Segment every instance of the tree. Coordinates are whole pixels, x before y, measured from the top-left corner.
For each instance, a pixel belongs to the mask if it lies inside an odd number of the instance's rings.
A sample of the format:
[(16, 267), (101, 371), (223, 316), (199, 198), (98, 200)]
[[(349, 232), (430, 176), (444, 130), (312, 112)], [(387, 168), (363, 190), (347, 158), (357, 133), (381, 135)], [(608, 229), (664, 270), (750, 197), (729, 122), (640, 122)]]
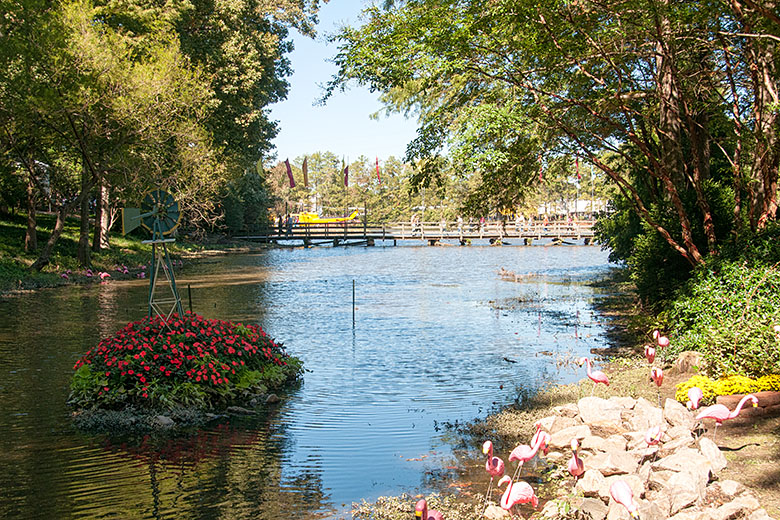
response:
[[(345, 28), (339, 36), (338, 70), (329, 87), (329, 92), (355, 81), (383, 94), (390, 110), (419, 112), (421, 121), (417, 139), (409, 147), (407, 160), (436, 158), (448, 146), (452, 156), (482, 176), (475, 192), (483, 204), (516, 200), (532, 182), (536, 163), (567, 155), (580, 156), (610, 178), (635, 213), (691, 266), (702, 263), (707, 252), (714, 252), (746, 214), (754, 230), (776, 213), (777, 152), (776, 120), (768, 102), (777, 91), (777, 71), (771, 58), (779, 27), (772, 18), (774, 3), (693, 4), (651, 0), (540, 2), (499, 0), (490, 3), (416, 0), (370, 7), (364, 11), (366, 22), (361, 28)], [(738, 194), (737, 217), (717, 228), (710, 198), (733, 185)], [(709, 166), (719, 157), (730, 160), (730, 172), (713, 172)], [(617, 170), (604, 157), (619, 156), (625, 168)], [(749, 158), (743, 155), (748, 148), (757, 152)]]

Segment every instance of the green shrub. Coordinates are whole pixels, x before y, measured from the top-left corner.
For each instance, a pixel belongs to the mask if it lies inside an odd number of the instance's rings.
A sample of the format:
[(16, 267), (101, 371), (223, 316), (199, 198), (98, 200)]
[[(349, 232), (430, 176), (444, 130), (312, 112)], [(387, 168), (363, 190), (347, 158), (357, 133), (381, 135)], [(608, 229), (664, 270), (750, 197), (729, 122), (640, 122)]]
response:
[(661, 352), (669, 361), (685, 350), (695, 350), (703, 354), (705, 372), (714, 378), (737, 374), (753, 377), (780, 372), (780, 339), (773, 329), (773, 325), (780, 324), (780, 271), (777, 266), (741, 261), (714, 261), (698, 270), (682, 295), (677, 298), (661, 316), (670, 331), (671, 345)]

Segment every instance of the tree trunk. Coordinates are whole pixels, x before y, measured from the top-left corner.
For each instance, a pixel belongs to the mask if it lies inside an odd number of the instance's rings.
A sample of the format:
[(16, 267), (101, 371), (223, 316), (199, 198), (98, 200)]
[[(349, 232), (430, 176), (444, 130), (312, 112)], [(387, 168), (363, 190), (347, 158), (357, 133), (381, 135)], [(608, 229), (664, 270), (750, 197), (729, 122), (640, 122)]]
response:
[(54, 228), (50, 236), (36, 261), (31, 265), (30, 270), (40, 271), (44, 266), (48, 265), (51, 253), (64, 228), (65, 220), (73, 205), (68, 205), (64, 204), (57, 210), (57, 217)]
[(24, 250), (27, 252), (35, 251), (38, 249), (37, 236), (37, 232), (35, 194), (35, 187), (32, 180), (29, 178), (27, 186), (27, 226), (25, 236)]
[(90, 264), (89, 223), (89, 192), (91, 188), (86, 165), (82, 169), (81, 187), (82, 191), (80, 195), (80, 234), (77, 252), (77, 258), (80, 265), (87, 268)]
[(657, 90), (659, 98), (659, 135), (661, 155), (655, 176), (659, 178), (680, 220), (680, 229), (684, 247), (687, 251), (686, 258), (693, 266), (703, 263), (704, 259), (693, 240), (692, 228), (689, 217), (679, 195), (677, 186), (685, 186), (684, 162), (681, 144), (682, 122), (680, 107), (680, 93), (675, 74), (675, 69), (672, 57), (673, 53), (668, 46), (672, 40), (669, 36), (671, 32), (669, 20), (663, 16), (657, 23), (658, 41), (656, 45), (657, 55), (656, 61), (657, 71)]
[(108, 234), (111, 218), (111, 214), (108, 202), (108, 188), (105, 184), (102, 176), (97, 187), (96, 200), (95, 223), (93, 235), (92, 251), (97, 252), (110, 247)]
[(703, 183), (709, 178), (711, 153), (710, 152), (710, 136), (708, 130), (709, 118), (704, 114), (691, 114), (686, 105), (686, 119), (688, 123), (688, 132), (693, 160), (692, 168), (691, 183), (695, 192), (698, 206), (702, 214), (702, 223), (707, 240), (708, 250), (710, 254), (717, 252), (718, 244), (713, 215), (710, 205), (703, 188)]

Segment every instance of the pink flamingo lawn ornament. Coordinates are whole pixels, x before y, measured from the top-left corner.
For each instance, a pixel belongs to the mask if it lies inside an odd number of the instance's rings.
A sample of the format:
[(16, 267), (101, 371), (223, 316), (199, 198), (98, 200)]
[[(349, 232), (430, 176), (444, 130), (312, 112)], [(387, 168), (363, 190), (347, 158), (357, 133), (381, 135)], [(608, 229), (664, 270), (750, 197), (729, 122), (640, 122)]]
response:
[(587, 375), (594, 383), (593, 388), (591, 394), (592, 396), (595, 389), (597, 383), (603, 383), (607, 386), (609, 386), (609, 382), (607, 377), (604, 372), (600, 371), (591, 372), (591, 363), (588, 357), (582, 357), (578, 360), (578, 364), (581, 366), (585, 363), (587, 367)]
[(624, 480), (616, 480), (610, 487), (610, 495), (616, 502), (624, 506), (633, 519), (639, 519), (638, 508), (633, 497), (633, 493), (629, 485)]
[(655, 383), (657, 387), (658, 399), (659, 407), (661, 407), (661, 399), (660, 388), (663, 382), (663, 377), (664, 377), (662, 368), (657, 367), (651, 367), (650, 378)]
[(540, 448), (546, 449), (546, 447), (550, 437), (548, 433), (541, 431), (541, 425), (537, 424), (537, 431), (532, 439), (533, 446), (525, 445), (519, 445), (512, 450), (509, 457), (509, 462), (517, 461), (518, 463), (515, 471), (512, 476), (512, 480), (516, 479), (523, 464), (531, 459), (536, 455)]
[(500, 500), (500, 507), (508, 511), (512, 514), (512, 509), (516, 504), (530, 503), (535, 509), (538, 505), (538, 499), (533, 489), (528, 483), (523, 481), (513, 482), (511, 477), (505, 475), (499, 481), (497, 485), (500, 488), (504, 483), (508, 485)]
[(663, 436), (663, 432), (660, 425), (650, 427), (645, 434), (645, 442), (650, 446), (658, 444)]
[(488, 440), (483, 443), (483, 454), (487, 455), (487, 458), (485, 466), (486, 470), (490, 475), (490, 481), (484, 502), (487, 505), (493, 485), (494, 478), (497, 477), (503, 476), (505, 467), (503, 460), (501, 458), (493, 456), (493, 447), (492, 442)]
[(651, 364), (654, 362), (656, 353), (656, 349), (650, 345), (646, 345), (644, 350), (644, 354), (649, 363)]
[(539, 444), (542, 451), (545, 455), (549, 452), (549, 444), (551, 437), (549, 433), (542, 430), (542, 426), (540, 422), (535, 423), (536, 431), (532, 437), (530, 445), (533, 446)]
[(415, 514), (416, 518), (423, 520), (443, 520), (443, 515), (439, 511), (433, 510), (428, 510), (427, 506), (427, 502), (425, 499), (421, 499), (416, 503), (415, 508)]
[(701, 400), (703, 397), (703, 391), (698, 387), (693, 387), (689, 389), (687, 394), (689, 399), (686, 404), (686, 408), (693, 410), (697, 409)]
[(703, 409), (701, 411), (696, 417), (696, 420), (700, 420), (710, 418), (715, 420), (715, 429), (713, 435), (713, 440), (714, 442), (717, 432), (717, 427), (721, 425), (724, 421), (737, 417), (745, 403), (750, 400), (755, 408), (758, 404), (758, 400), (753, 394), (748, 394), (741, 399), (736, 407), (733, 411), (729, 411), (727, 407), (721, 404), (716, 404)]
[(571, 442), (572, 456), (568, 463), (568, 470), (571, 475), (575, 478), (575, 484), (578, 479), (584, 472), (584, 465), (583, 460), (579, 458), (577, 453), (579, 445), (578, 441), (575, 437)]

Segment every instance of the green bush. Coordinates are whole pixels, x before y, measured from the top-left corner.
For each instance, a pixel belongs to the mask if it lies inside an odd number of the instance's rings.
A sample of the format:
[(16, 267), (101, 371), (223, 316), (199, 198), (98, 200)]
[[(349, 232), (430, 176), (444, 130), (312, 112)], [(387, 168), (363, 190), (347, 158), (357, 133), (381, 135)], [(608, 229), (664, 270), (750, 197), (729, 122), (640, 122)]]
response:
[(780, 322), (780, 270), (774, 265), (743, 261), (725, 261), (714, 259), (697, 271), (683, 293), (671, 303), (669, 309), (660, 315), (670, 332), (671, 345), (661, 352), (669, 361), (685, 350), (694, 350), (703, 353), (705, 372), (712, 377), (721, 377), (734, 374), (756, 377), (780, 372), (780, 339), (772, 327)]

